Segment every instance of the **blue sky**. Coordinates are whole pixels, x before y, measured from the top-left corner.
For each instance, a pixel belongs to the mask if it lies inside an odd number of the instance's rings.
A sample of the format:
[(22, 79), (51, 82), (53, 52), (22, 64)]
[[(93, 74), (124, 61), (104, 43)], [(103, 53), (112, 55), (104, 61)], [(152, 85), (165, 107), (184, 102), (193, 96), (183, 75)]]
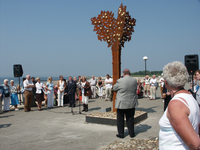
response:
[(0, 0), (0, 77), (13, 77), (13, 64), (22, 64), (24, 72), (24, 76), (29, 73), (32, 76), (58, 76), (61, 74), (65, 76), (73, 76), (84, 75), (89, 76), (93, 75), (98, 76), (105, 76), (106, 73), (112, 74), (112, 57), (111, 48), (107, 48), (107, 43), (99, 41), (96, 34), (93, 30), (94, 26), (91, 23), (91, 17), (97, 17), (101, 10), (111, 11), (116, 15), (120, 4), (126, 5), (131, 17), (136, 19), (135, 31), (130, 42), (126, 42), (125, 46), (122, 50), (121, 60), (122, 62), (121, 66), (122, 70), (128, 68), (133, 72), (144, 70), (144, 63), (143, 56), (147, 56), (147, 71), (161, 70), (169, 62), (177, 60), (184, 63), (184, 56), (190, 54), (200, 54), (200, 0), (126, 0), (122, 1), (116, 0), (73, 0), (75, 1), (63, 0)]

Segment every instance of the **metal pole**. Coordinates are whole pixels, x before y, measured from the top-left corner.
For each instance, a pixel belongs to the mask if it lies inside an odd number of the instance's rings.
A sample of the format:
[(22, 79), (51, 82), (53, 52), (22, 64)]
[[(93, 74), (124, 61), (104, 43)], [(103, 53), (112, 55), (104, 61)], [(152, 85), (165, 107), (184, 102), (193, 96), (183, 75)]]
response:
[(192, 73), (192, 89), (194, 93), (194, 80), (193, 79), (194, 73)]
[(72, 105), (71, 110), (72, 115), (74, 115), (73, 108), (73, 107)]
[(147, 75), (146, 72), (146, 59), (145, 62), (145, 77)]
[(79, 114), (81, 114), (81, 109), (80, 104), (80, 100), (78, 98), (79, 104)]
[[(20, 104), (21, 106), (21, 94), (22, 93), (18, 92), (19, 94), (19, 98)], [(20, 76), (19, 78), (19, 92), (20, 90)]]

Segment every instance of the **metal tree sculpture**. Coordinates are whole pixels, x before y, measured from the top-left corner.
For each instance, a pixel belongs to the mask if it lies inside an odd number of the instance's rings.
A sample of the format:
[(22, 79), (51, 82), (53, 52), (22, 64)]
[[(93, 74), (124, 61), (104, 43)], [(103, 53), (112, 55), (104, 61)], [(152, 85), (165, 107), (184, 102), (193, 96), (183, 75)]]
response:
[[(121, 70), (121, 47), (124, 47), (124, 43), (131, 40), (131, 36), (134, 31), (133, 26), (135, 26), (136, 20), (129, 15), (129, 12), (126, 12), (126, 7), (121, 4), (118, 10), (118, 16), (116, 20), (114, 17), (114, 13), (107, 11), (101, 11), (101, 12), (96, 19), (96, 17), (91, 18), (92, 24), (93, 26), (94, 24), (94, 32), (95, 30), (98, 37), (98, 40), (102, 41), (102, 40), (107, 42), (108, 43), (108, 47), (112, 46), (111, 48), (112, 52), (113, 66), (113, 86), (116, 82), (118, 78), (119, 79), (120, 78)], [(116, 111), (115, 107), (115, 103), (116, 93), (114, 93), (113, 98), (113, 109), (114, 113)]]

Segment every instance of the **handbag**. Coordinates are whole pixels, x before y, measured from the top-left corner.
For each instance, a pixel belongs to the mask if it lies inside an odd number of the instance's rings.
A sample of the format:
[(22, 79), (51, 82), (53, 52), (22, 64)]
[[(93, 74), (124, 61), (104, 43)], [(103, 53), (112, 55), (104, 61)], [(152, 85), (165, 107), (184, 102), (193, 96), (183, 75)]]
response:
[(8, 93), (5, 94), (5, 97), (9, 97), (10, 95), (9, 91)]
[(9, 97), (10, 95), (10, 91), (9, 93), (10, 89), (8, 85), (8, 93), (6, 93), (4, 92), (5, 97)]
[(92, 93), (91, 89), (87, 90), (86, 92), (90, 97), (92, 94)]
[(140, 90), (138, 85), (136, 94), (139, 95), (140, 94)]

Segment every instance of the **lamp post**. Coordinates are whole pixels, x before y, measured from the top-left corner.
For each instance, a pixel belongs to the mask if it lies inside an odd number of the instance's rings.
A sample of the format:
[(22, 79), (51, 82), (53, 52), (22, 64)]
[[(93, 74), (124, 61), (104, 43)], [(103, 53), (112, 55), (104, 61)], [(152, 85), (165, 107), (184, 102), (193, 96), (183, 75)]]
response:
[(143, 60), (145, 60), (145, 77), (146, 75), (146, 60), (148, 60), (148, 58), (149, 57), (145, 56), (144, 55)]

